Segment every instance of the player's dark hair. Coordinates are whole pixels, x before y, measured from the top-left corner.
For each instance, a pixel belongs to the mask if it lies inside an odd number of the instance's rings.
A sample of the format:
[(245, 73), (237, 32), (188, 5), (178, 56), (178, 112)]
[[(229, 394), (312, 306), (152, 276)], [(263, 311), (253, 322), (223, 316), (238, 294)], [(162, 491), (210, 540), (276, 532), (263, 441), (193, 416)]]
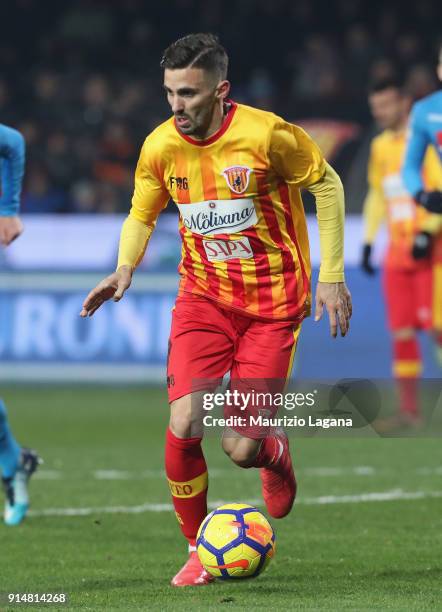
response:
[(165, 50), (162, 58), (160, 64), (163, 69), (180, 69), (190, 67), (203, 69), (215, 75), (222, 80), (227, 77), (228, 61), (228, 57), (226, 51), (220, 43), (217, 36), (209, 33), (198, 33), (188, 35), (179, 39), (173, 43)]
[(390, 89), (397, 89), (400, 93), (405, 93), (405, 84), (402, 78), (396, 75), (387, 76), (378, 78), (371, 81), (369, 85), (368, 91), (369, 95)]

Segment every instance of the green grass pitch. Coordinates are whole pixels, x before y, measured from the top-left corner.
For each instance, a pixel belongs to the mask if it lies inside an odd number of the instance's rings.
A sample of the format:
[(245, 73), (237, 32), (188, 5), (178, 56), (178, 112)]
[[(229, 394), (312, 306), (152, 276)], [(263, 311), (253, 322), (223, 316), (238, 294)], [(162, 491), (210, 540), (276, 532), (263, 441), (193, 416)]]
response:
[[(162, 472), (164, 432), (168, 416), (166, 394), (160, 389), (134, 388), (24, 388), (1, 389), (17, 439), (39, 450), (45, 462), (31, 484), (32, 514), (18, 529), (0, 525), (1, 572), (0, 577), (1, 609), (14, 610), (20, 606), (6, 606), (5, 592), (68, 593), (69, 604), (50, 609), (119, 610), (421, 610), (440, 609), (442, 598), (442, 455), (440, 438), (381, 439), (374, 437), (344, 439), (318, 438), (290, 439), (299, 483), (297, 504), (288, 518), (273, 522), (277, 539), (277, 554), (266, 572), (255, 580), (214, 584), (194, 589), (172, 589), (168, 582), (185, 560), (186, 549), (173, 513), (154, 504), (170, 504), (168, 489)], [(213, 436), (204, 443), (210, 472), (209, 500), (244, 501), (261, 499), (258, 472), (236, 468), (223, 454), (217, 439)]]

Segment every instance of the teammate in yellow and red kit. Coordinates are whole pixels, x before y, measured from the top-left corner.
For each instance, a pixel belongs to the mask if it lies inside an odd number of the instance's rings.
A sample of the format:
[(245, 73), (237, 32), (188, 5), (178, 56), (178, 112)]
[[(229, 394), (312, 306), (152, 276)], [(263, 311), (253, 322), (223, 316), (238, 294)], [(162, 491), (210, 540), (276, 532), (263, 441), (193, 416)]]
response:
[[(190, 557), (171, 583), (175, 586), (206, 584), (212, 579), (203, 569), (194, 550), (198, 527), (207, 512), (208, 470), (201, 447), (202, 429), (202, 393), (214, 389), (229, 370), (232, 388), (263, 389), (283, 383), (289, 375), (301, 322), (310, 312), (310, 267), (307, 228), (299, 189), (308, 188), (316, 198), (321, 247), (321, 265), (316, 297), (316, 320), (321, 318), (324, 305), (329, 313), (331, 333), (336, 338), (338, 325), (343, 336), (348, 331), (352, 300), (344, 282), (343, 248), (344, 200), (340, 178), (325, 161), (318, 147), (301, 128), (290, 124), (271, 113), (238, 104), (228, 98), (230, 83), (226, 80), (228, 57), (215, 36), (197, 33), (178, 40), (165, 51), (162, 61), (165, 92), (174, 115), (150, 134), (143, 145), (136, 172), (132, 208), (122, 230), (117, 271), (102, 281), (85, 299), (81, 316), (91, 316), (106, 299), (121, 299), (143, 254), (159, 214), (171, 197), (180, 209), (179, 231), (182, 240), (181, 281), (172, 319), (167, 375), (171, 416), (166, 438), (165, 460), (166, 472), (178, 521), (189, 543)], [(224, 431), (223, 449), (238, 466), (260, 468), (263, 494), (268, 512), (279, 519), (291, 510), (297, 489), (286, 435), (281, 431), (261, 431), (245, 426), (236, 437)], [(259, 407), (247, 406), (249, 415)]]
[[(368, 273), (374, 272), (371, 262), (371, 247), (381, 223), (386, 220), (388, 225), (389, 241), (383, 264), (383, 286), (386, 300), (388, 321), (393, 340), (393, 374), (398, 383), (399, 397), (399, 414), (392, 420), (392, 424), (418, 424), (420, 419), (417, 395), (417, 382), (422, 370), (421, 358), (416, 332), (420, 330), (430, 331), (434, 329), (432, 306), (433, 295), (432, 282), (433, 265), (430, 241), (425, 241), (425, 249), (421, 244), (422, 234), (437, 235), (442, 227), (440, 215), (433, 215), (414, 203), (412, 196), (406, 191), (401, 176), (401, 168), (406, 145), (406, 128), (412, 100), (397, 79), (385, 79), (373, 84), (369, 97), (370, 108), (374, 118), (384, 131), (372, 140), (368, 172), (369, 189), (364, 206), (365, 231), (362, 267)], [(439, 160), (434, 149), (429, 149), (424, 164), (424, 171), (427, 188), (431, 190), (439, 186), (441, 177)]]

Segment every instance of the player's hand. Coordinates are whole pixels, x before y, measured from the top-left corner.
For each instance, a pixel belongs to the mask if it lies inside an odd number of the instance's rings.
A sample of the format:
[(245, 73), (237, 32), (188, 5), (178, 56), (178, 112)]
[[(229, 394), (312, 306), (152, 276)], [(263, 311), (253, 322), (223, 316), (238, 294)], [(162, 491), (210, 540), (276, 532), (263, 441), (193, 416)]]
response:
[(322, 282), (318, 282), (316, 292), (315, 322), (322, 318), (324, 305), (329, 315), (330, 331), (332, 337), (336, 339), (338, 326), (339, 325), (341, 336), (345, 336), (349, 329), (349, 324), (352, 313), (352, 304), (351, 295), (344, 282), (330, 283)]
[(415, 199), (416, 202), (424, 207), (428, 211), (433, 213), (442, 214), (442, 191), (433, 191), (431, 192), (421, 191), (416, 194)]
[(23, 224), (18, 216), (13, 216), (9, 217), (3, 216), (0, 219), (0, 244), (6, 247), (14, 240), (23, 232)]
[(369, 244), (365, 244), (362, 251), (361, 266), (362, 270), (367, 274), (371, 276), (375, 274), (377, 270), (373, 266), (371, 262), (372, 246)]
[(432, 241), (432, 237), (430, 233), (425, 231), (422, 231), (415, 235), (412, 251), (412, 256), (415, 260), (419, 260), (424, 259), (429, 257), (431, 253)]
[(82, 317), (92, 316), (105, 301), (112, 299), (117, 302), (122, 298), (125, 292), (130, 286), (133, 272), (131, 266), (121, 266), (118, 270), (104, 279), (89, 293), (84, 302), (80, 315)]

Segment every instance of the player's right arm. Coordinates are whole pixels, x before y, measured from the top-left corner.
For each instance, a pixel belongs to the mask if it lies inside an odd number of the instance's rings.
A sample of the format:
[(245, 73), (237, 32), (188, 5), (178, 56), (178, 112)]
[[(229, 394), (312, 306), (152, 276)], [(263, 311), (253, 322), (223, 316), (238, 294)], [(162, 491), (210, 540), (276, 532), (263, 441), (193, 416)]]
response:
[(118, 262), (116, 271), (101, 281), (88, 295), (84, 301), (80, 316), (84, 317), (91, 316), (107, 300), (119, 301), (131, 284), (133, 272), (143, 258), (150, 237), (155, 227), (158, 216), (165, 207), (170, 197), (162, 179), (160, 166), (161, 158), (160, 152), (156, 153), (148, 137), (141, 151), (135, 174), (135, 186), (131, 210), (123, 225), (120, 236)]
[(0, 244), (7, 246), (22, 233), (23, 227), (18, 215), (20, 202), (20, 198), (25, 162), (25, 142), (23, 136), (16, 130), (1, 124), (0, 125), (0, 146), (2, 194), (0, 198)]
[(377, 142), (375, 138), (371, 146), (368, 167), (368, 190), (363, 207), (364, 237), (364, 242), (362, 251), (361, 264), (362, 269), (368, 274), (373, 275), (375, 270), (371, 262), (372, 247), (381, 224), (385, 221), (386, 215), (386, 204), (382, 187), (382, 179), (377, 152)]

